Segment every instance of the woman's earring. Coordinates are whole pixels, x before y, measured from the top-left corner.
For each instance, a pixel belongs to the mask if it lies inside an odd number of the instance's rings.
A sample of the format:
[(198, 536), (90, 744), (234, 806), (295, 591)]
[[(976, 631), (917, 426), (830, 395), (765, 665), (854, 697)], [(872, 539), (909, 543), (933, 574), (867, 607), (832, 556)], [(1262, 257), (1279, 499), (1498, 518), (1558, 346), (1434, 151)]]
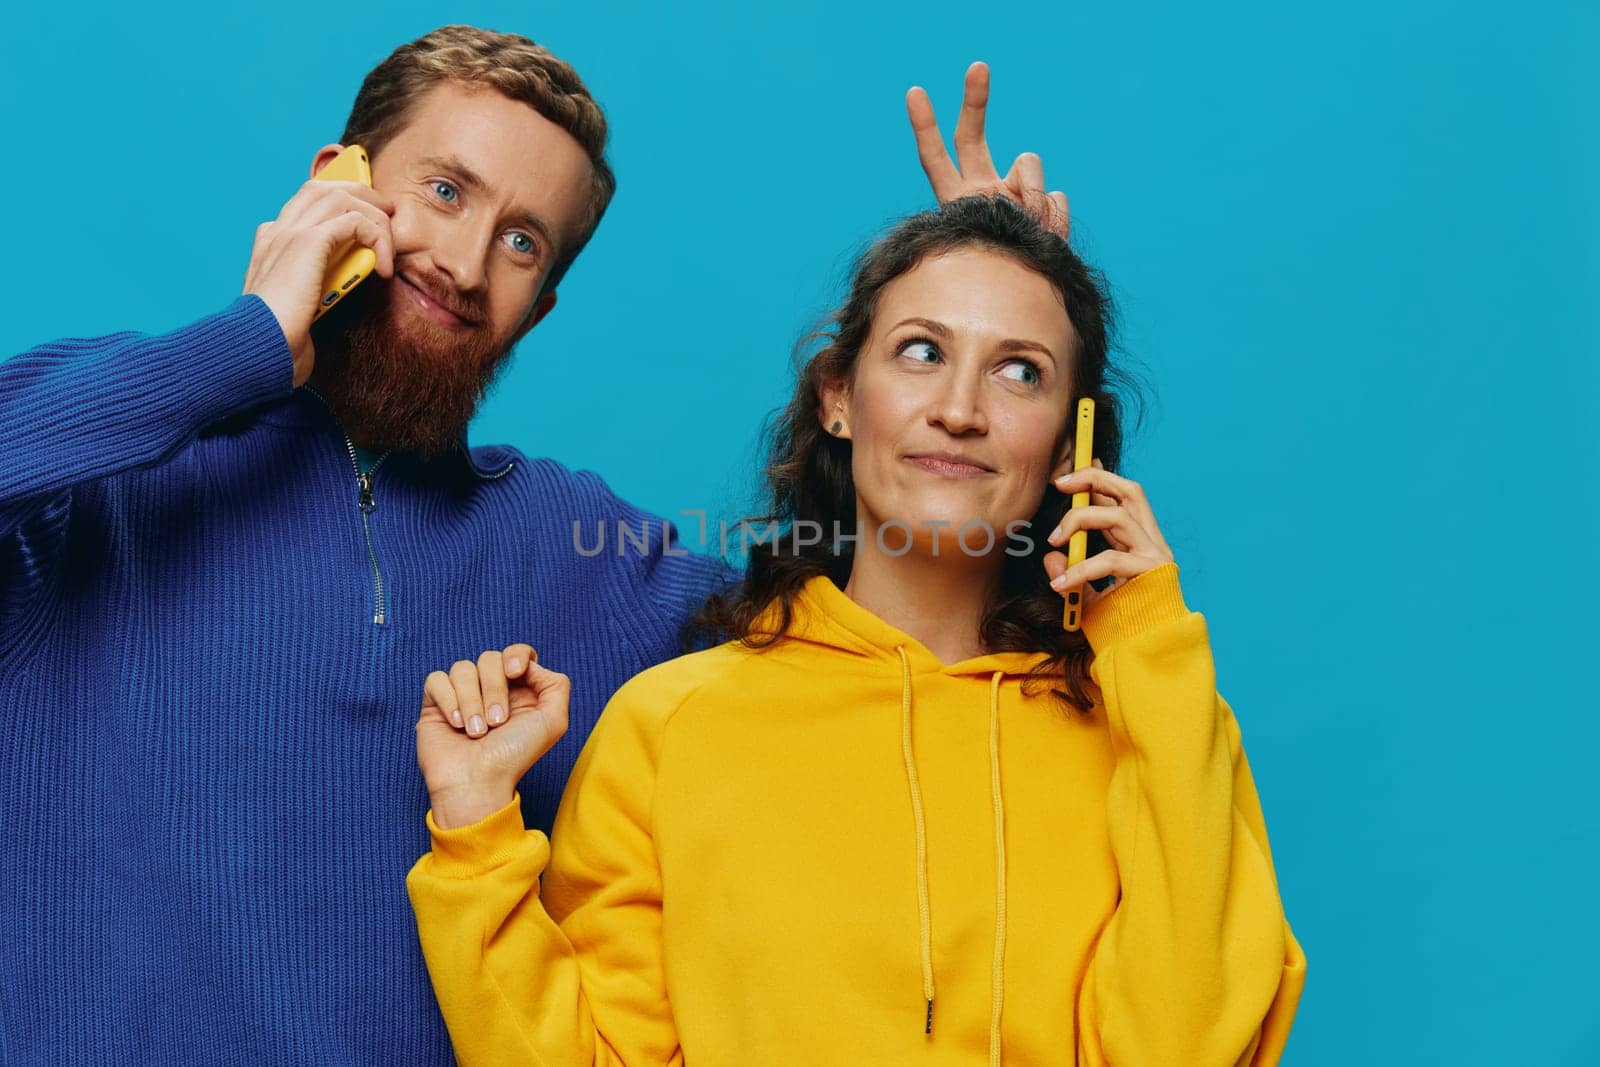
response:
[(830, 433), (837, 435), (840, 431), (842, 427), (842, 421), (838, 420), (835, 420), (830, 427)]

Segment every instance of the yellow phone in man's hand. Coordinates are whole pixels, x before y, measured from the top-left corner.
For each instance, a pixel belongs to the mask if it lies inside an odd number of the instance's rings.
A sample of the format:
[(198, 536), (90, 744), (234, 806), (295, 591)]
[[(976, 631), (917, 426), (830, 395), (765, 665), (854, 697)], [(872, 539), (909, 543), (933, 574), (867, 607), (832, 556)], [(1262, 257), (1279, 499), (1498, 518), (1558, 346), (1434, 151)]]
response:
[[(370, 248), (351, 241), (331, 257), (322, 282), (322, 296), (313, 318), (314, 322), (372, 272), (377, 262), (376, 253)], [(369, 160), (363, 147), (352, 143), (315, 173), (314, 180), (357, 181), (370, 187), (372, 183)]]
[[(1093, 458), (1095, 401), (1088, 396), (1078, 400), (1074, 454), (1074, 472), (1091, 467)], [(1066, 631), (1076, 631), (1080, 629), (1084, 599), (1083, 594), (1084, 585), (1068, 591), (1065, 597), (1063, 625)], [(1068, 568), (1083, 562), (1087, 551), (1088, 531), (1079, 529), (1070, 536), (1067, 555)], [(1085, 490), (1072, 495), (1071, 508), (1088, 507), (1091, 493)]]

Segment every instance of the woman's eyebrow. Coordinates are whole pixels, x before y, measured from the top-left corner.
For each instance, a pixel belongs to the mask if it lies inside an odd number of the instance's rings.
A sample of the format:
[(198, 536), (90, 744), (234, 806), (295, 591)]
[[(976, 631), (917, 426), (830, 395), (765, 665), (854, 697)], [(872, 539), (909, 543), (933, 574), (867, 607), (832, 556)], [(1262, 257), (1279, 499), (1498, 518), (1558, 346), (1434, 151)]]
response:
[[(1044, 355), (1054, 367), (1059, 362), (1052, 350), (1044, 344), (1030, 340), (1013, 338), (1000, 341), (996, 347), (1001, 350), (1010, 351), (1032, 351)], [(953, 337), (953, 331), (945, 325), (936, 321), (922, 317), (909, 317), (895, 324), (891, 329), (898, 329), (904, 326), (917, 326), (942, 339), (948, 340)]]
[(1054, 366), (1057, 362), (1056, 357), (1050, 348), (1038, 342), (1021, 339), (1008, 339), (997, 345), (1000, 349), (1008, 351), (1031, 351), (1039, 353), (1047, 357)]
[(895, 324), (891, 329), (898, 329), (903, 326), (911, 325), (918, 326), (942, 338), (948, 339), (954, 335), (947, 326), (934, 320), (920, 317), (910, 317)]

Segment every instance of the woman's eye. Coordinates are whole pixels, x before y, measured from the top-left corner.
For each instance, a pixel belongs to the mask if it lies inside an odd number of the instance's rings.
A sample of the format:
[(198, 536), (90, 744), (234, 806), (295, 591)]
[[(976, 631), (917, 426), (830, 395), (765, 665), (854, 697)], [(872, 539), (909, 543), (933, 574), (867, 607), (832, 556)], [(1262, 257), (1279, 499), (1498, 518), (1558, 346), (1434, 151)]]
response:
[(526, 233), (515, 232), (509, 235), (512, 246), (518, 253), (529, 254), (535, 250), (535, 243)]
[(1013, 360), (1006, 364), (1004, 371), (1008, 377), (1028, 385), (1037, 385), (1040, 381), (1040, 374), (1038, 368), (1025, 360)]
[(906, 355), (918, 362), (934, 362), (941, 356), (938, 349), (932, 342), (918, 340), (909, 342), (902, 346), (901, 354)]
[(433, 186), (434, 190), (440, 197), (448, 202), (454, 202), (457, 196), (456, 190), (449, 183), (441, 181), (434, 181)]

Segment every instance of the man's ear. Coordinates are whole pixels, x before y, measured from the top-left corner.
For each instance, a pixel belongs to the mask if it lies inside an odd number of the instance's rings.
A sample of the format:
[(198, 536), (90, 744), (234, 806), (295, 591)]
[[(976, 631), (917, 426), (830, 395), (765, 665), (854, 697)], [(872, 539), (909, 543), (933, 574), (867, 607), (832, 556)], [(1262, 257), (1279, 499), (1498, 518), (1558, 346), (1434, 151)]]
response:
[(535, 302), (524, 322), (517, 330), (510, 343), (516, 344), (553, 309), (557, 301), (557, 294), (553, 290), (540, 296)]
[(312, 177), (343, 150), (345, 146), (335, 143), (322, 146), (315, 155), (312, 161), (308, 177)]
[(851, 430), (847, 413), (849, 398), (849, 382), (839, 379), (824, 381), (819, 387), (819, 400), (817, 416), (825, 432), (837, 438), (847, 440), (851, 438)]

